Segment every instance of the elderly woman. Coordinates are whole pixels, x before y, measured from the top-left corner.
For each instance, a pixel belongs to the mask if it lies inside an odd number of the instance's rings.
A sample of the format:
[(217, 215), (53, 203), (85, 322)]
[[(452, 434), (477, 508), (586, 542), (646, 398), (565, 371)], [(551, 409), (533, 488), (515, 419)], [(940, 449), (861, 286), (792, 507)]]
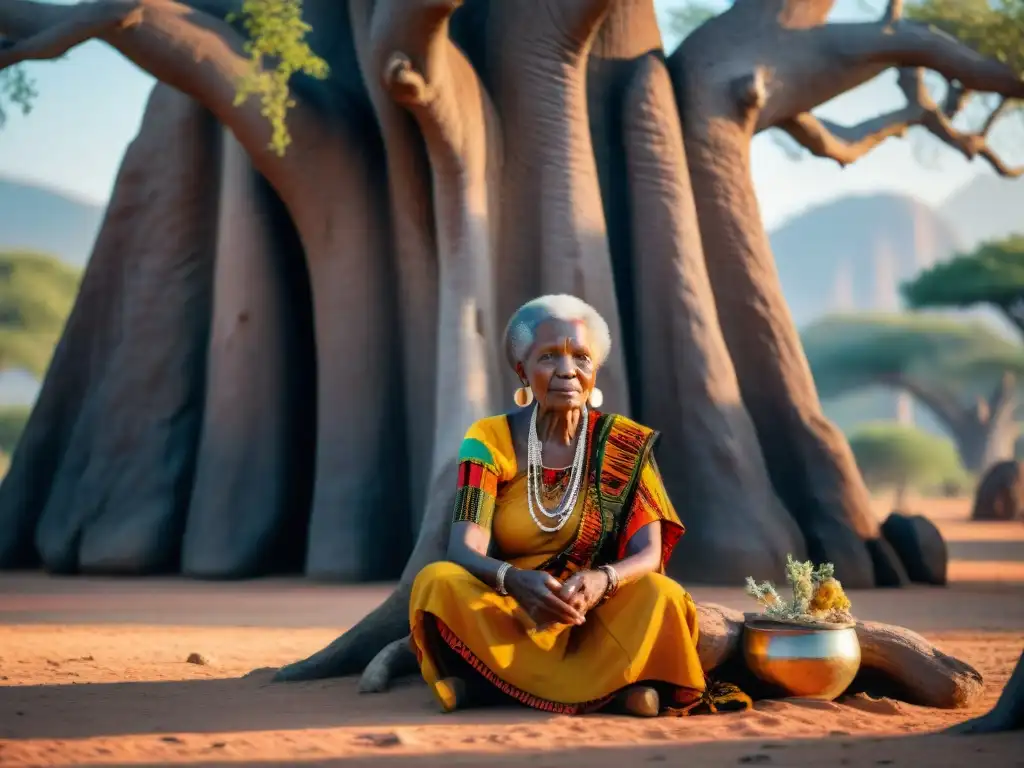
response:
[(506, 354), (523, 386), (515, 394), (517, 412), (483, 419), (470, 428), (460, 448), (456, 505), (446, 561), (426, 566), (414, 582), (411, 601), (412, 642), (424, 676), (445, 712), (495, 695), (546, 711), (573, 714), (597, 710), (615, 701), (628, 712), (640, 716), (748, 706), (750, 700), (735, 689), (719, 686), (712, 695), (704, 678), (696, 648), (698, 628), (694, 602), (678, 584), (663, 575), (665, 564), (684, 529), (666, 493), (652, 450), (658, 433), (621, 416), (598, 412), (602, 397), (595, 380), (612, 344), (606, 322), (591, 306), (573, 296), (543, 296), (524, 305), (512, 316), (505, 333)]

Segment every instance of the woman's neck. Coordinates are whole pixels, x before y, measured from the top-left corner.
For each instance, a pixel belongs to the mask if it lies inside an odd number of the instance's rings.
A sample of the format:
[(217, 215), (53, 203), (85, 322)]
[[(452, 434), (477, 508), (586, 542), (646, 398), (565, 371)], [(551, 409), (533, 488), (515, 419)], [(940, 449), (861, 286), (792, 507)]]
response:
[(537, 435), (541, 442), (547, 444), (571, 445), (576, 436), (582, 413), (580, 409), (574, 409), (567, 411), (545, 411), (541, 408), (537, 415)]

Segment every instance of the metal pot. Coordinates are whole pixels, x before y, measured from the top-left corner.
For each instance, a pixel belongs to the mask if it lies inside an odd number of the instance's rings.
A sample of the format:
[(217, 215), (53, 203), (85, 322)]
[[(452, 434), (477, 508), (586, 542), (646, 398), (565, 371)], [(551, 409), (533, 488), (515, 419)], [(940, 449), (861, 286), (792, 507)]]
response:
[(744, 656), (748, 667), (761, 680), (783, 690), (788, 696), (832, 701), (843, 693), (853, 681), (860, 669), (861, 649), (853, 624), (814, 626), (762, 620), (753, 620), (746, 623), (743, 639)]

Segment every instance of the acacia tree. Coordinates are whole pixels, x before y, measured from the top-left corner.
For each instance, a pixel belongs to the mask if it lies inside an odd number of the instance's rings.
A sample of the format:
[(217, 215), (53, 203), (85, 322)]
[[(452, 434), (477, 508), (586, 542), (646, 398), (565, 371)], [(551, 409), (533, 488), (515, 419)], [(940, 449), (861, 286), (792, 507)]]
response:
[(949, 261), (935, 265), (902, 287), (903, 295), (912, 308), (969, 307), (979, 305), (988, 305), (996, 309), (1024, 335), (1024, 234), (996, 242), (984, 244), (973, 253), (961, 255)]
[(913, 314), (862, 314), (832, 316), (809, 326), (801, 335), (820, 395), (832, 398), (870, 386), (884, 386), (910, 393), (942, 422), (953, 438), (965, 467), (980, 473), (998, 461), (1011, 458), (1020, 429), (1015, 413), (1018, 402), (1018, 377), (1024, 374), (1024, 350), (981, 323)]
[(889, 487), (895, 490), (895, 510), (905, 510), (907, 491), (911, 489), (935, 490), (949, 483), (961, 484), (968, 476), (960, 460), (956, 448), (950, 440), (918, 429), (891, 422), (877, 422), (859, 427), (850, 437), (850, 443), (860, 469), (867, 482), (875, 488)]
[[(102, 39), (160, 80), (124, 164), (72, 317), (0, 495), (0, 563), (21, 564), (36, 552), (51, 570), (129, 572), (175, 567), (202, 577), (259, 573), (303, 550), (306, 573), (351, 580), (391, 573), (407, 527), (419, 533), (396, 592), (332, 647), (281, 673), (287, 679), (355, 672), (407, 634), (407, 590), (416, 571), (442, 554), (449, 523), (455, 451), (468, 423), (508, 403), (515, 380), (496, 361), (501, 323), (520, 302), (543, 292), (574, 292), (601, 310), (620, 343), (601, 375), (609, 409), (633, 415), (663, 430), (660, 464), (691, 531), (676, 557), (682, 576), (733, 582), (746, 574), (777, 577), (786, 552), (833, 562), (849, 588), (874, 584), (873, 557), (885, 558), (867, 493), (845, 439), (823, 416), (804, 353), (781, 292), (750, 176), (750, 143), (755, 132), (781, 126), (818, 154), (847, 163), (915, 123), (948, 137), (957, 99), (937, 106), (921, 85), (925, 67), (968, 90), (1024, 97), (1024, 82), (1013, 69), (902, 15), (902, 2), (892, 1), (878, 22), (826, 24), (833, 0), (742, 0), (702, 26), (666, 59), (651, 0), (305, 0), (310, 60), (296, 46), (296, 0), (263, 1), (277, 15), (257, 30), (244, 14), (257, 0), (110, 0), (63, 7), (27, 0), (0, 0), (0, 68), (60, 55), (85, 40)], [(846, 129), (816, 119), (810, 110), (891, 67), (901, 68), (908, 108)], [(287, 146), (263, 113), (282, 106), (280, 69), (253, 52), (271, 52), (286, 65)], [(261, 97), (235, 101), (240, 82)]]

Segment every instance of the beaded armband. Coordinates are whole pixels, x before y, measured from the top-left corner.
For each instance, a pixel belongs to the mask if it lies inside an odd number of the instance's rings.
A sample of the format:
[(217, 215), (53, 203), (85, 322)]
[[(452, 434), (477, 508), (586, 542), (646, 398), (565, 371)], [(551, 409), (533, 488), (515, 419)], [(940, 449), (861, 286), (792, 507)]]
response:
[(459, 477), (453, 514), (453, 522), (471, 522), (486, 528), (490, 527), (496, 503), (497, 479), (495, 474), (478, 463), (467, 461), (459, 465)]

